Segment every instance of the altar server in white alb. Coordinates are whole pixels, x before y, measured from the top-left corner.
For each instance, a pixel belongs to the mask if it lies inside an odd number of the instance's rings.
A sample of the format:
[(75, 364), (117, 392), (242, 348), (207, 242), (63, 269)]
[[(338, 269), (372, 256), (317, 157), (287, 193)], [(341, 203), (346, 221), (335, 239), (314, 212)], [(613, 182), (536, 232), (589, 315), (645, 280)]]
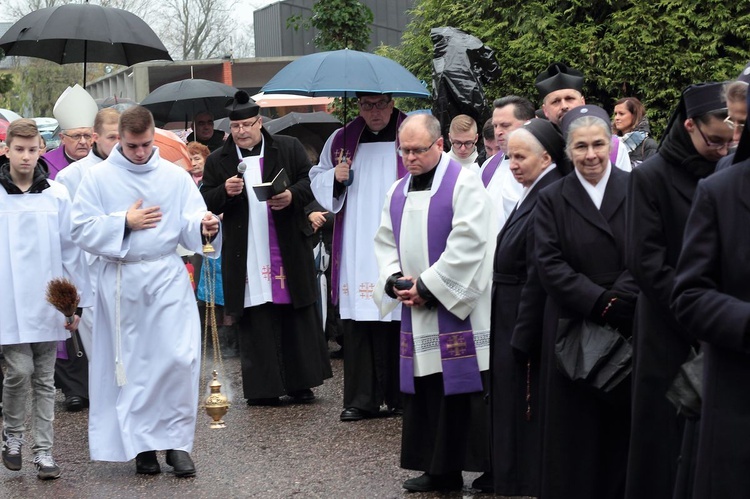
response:
[(380, 225), (375, 237), (375, 252), (379, 268), (379, 279), (375, 288), (375, 300), (384, 315), (390, 313), (399, 302), (403, 304), (401, 320), (400, 382), (404, 400), (401, 467), (425, 472), (422, 476), (407, 480), (403, 485), (407, 490), (420, 491), (462, 489), (462, 471), (489, 471), (488, 410), (482, 399), (483, 382), (481, 373), (489, 368), (490, 307), (492, 271), (496, 226), (490, 200), (478, 176), (442, 153), (443, 141), (438, 120), (431, 115), (419, 114), (406, 119), (399, 130), (400, 153), (409, 174), (392, 186), (385, 200)]
[(201, 253), (205, 238), (212, 238), (217, 256), (221, 250), (218, 219), (208, 211), (189, 174), (182, 168), (160, 158), (158, 148), (154, 147), (154, 120), (148, 109), (136, 105), (122, 113), (119, 127), (120, 141), (106, 160), (94, 166), (80, 184), (73, 209), (73, 239), (81, 248), (100, 257), (101, 261), (97, 283), (93, 346), (90, 365), (91, 380), (90, 393), (89, 436), (91, 460), (126, 461), (136, 458), (136, 473), (153, 474), (161, 472), (156, 451), (166, 450), (166, 460), (178, 477), (194, 476), (195, 468), (189, 454), (193, 445), (199, 394), (200, 353), (200, 324), (197, 306), (185, 267), (176, 252), (177, 244), (197, 253)]
[[(39, 158), (39, 134), (36, 124), (31, 119), (18, 119), (8, 127), (8, 161), (0, 166), (0, 279), (3, 289), (0, 305), (0, 343), (3, 347), (7, 372), (4, 380), (3, 433), (2, 463), (10, 470), (17, 471), (22, 469), (22, 445), (32, 439), (24, 439), (28, 415), (33, 422), (33, 445), (34, 461), (40, 479), (55, 479), (62, 473), (52, 456), (55, 393), (54, 376), (56, 344), (74, 332), (79, 322), (77, 317), (68, 325), (63, 315), (45, 301), (47, 283), (53, 278), (66, 278), (73, 281), (81, 297), (80, 306), (89, 307), (91, 299), (86, 265), (83, 254), (73, 243), (70, 236), (70, 200), (66, 189), (45, 175), (45, 162)], [(32, 414), (28, 414), (27, 406), (30, 394), (32, 399)]]

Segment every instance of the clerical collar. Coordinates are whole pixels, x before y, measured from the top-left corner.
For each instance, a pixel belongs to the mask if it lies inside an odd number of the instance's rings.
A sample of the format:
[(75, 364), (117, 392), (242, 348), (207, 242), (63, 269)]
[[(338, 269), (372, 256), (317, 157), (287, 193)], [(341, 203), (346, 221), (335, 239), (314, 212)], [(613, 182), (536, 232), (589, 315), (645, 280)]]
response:
[(92, 150), (94, 154), (98, 157), (103, 160), (105, 160), (108, 158), (100, 152), (98, 148), (96, 143), (94, 143), (92, 147)]
[(245, 157), (257, 156), (261, 155), (262, 147), (264, 140), (263, 136), (261, 136), (261, 141), (257, 144), (248, 149), (242, 148), (235, 144), (238, 150), (238, 154), (240, 158), (240, 160)]
[(63, 147), (63, 153), (65, 158), (69, 165), (70, 164), (71, 164), (76, 161), (76, 160), (69, 156), (65, 150), (64, 146), (60, 146)]
[(377, 132), (375, 132), (366, 127), (364, 129), (361, 135), (359, 142), (362, 143), (387, 142), (396, 142), (397, 124), (399, 113), (394, 107), (388, 124), (384, 128)]
[(414, 191), (421, 191), (430, 190), (437, 170), (437, 165), (429, 171), (422, 174), (416, 176), (412, 176), (409, 188), (409, 192)]

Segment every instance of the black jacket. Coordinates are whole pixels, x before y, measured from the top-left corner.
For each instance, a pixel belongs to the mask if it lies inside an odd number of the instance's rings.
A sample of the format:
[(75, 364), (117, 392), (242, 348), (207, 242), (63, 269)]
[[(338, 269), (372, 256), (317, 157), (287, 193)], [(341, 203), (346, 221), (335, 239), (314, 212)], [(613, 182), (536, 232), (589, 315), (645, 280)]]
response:
[[(291, 183), (288, 189), (292, 194), (292, 203), (285, 209), (272, 211), (285, 272), (288, 278), (288, 283), (293, 305), (297, 308), (314, 304), (317, 298), (313, 257), (303, 231), (307, 221), (304, 209), (313, 199), (308, 173), (311, 166), (302, 144), (295, 138), (278, 135), (272, 136), (262, 129), (265, 145), (263, 182), (271, 181), (281, 168), (285, 169)], [(221, 148), (209, 155), (206, 161), (201, 191), (209, 210), (217, 214), (224, 213), (223, 226), (224, 241), (222, 255), (222, 264), (225, 304), (228, 313), (240, 316), (243, 312), (244, 290), (246, 274), (247, 244), (249, 216), (247, 196), (247, 185), (240, 195), (228, 198), (224, 185), (225, 180), (237, 174), (237, 166), (240, 161), (231, 135)]]

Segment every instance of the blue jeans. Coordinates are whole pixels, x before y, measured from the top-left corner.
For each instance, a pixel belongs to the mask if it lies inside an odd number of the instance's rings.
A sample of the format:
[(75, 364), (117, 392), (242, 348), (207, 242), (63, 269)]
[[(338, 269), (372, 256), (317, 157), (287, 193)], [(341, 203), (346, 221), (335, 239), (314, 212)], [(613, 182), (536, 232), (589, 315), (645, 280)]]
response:
[(53, 440), (53, 430), (55, 395), (54, 374), (56, 355), (56, 341), (20, 344), (3, 345), (3, 352), (7, 366), (7, 370), (3, 385), (3, 428), (6, 433), (20, 434), (25, 432), (26, 409), (28, 397), (32, 394), (32, 423), (34, 431), (33, 437), (34, 443), (32, 449), (34, 453), (51, 451)]

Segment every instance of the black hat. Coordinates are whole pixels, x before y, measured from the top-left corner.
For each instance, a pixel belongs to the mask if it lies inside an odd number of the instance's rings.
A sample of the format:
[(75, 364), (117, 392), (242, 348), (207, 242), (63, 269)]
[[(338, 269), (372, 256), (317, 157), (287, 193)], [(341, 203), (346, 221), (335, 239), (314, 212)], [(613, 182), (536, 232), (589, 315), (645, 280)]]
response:
[(723, 91), (723, 83), (710, 82), (691, 85), (686, 88), (683, 93), (687, 118), (692, 118), (703, 115), (709, 112), (728, 108), (722, 95)]
[(254, 117), (259, 114), (260, 107), (256, 104), (254, 100), (250, 98), (249, 94), (242, 90), (240, 90), (235, 93), (234, 98), (227, 101), (225, 107), (229, 112), (229, 117), (230, 121), (243, 120)]
[(553, 160), (557, 165), (561, 165), (565, 157), (565, 144), (562, 136), (555, 126), (550, 122), (544, 119), (535, 118), (524, 123), (523, 128), (529, 131), (540, 143), (545, 150), (549, 153)]
[(600, 107), (593, 105), (582, 105), (584, 106), (579, 106), (568, 111), (562, 118), (560, 125), (562, 131), (563, 137), (567, 137), (568, 130), (574, 121), (580, 118), (591, 116), (602, 119), (609, 128), (610, 116), (605, 110)]
[(741, 81), (750, 84), (750, 62), (749, 62), (742, 71), (737, 78), (738, 81)]
[(554, 62), (546, 70), (538, 75), (535, 82), (535, 86), (539, 90), (542, 100), (551, 92), (564, 89), (574, 89), (581, 92), (583, 88), (583, 75), (581, 72), (569, 67), (563, 63), (559, 62)]

